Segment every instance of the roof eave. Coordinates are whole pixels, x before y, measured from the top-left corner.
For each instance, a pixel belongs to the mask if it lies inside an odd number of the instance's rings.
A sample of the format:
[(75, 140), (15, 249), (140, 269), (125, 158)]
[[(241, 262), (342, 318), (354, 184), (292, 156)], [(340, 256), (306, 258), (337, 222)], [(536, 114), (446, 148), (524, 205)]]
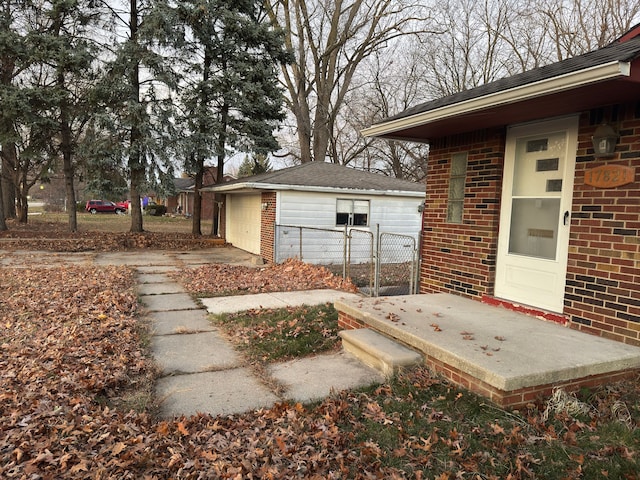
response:
[(534, 98), (540, 97), (594, 83), (624, 77), (629, 77), (631, 73), (631, 62), (612, 61), (607, 63), (574, 72), (478, 97), (405, 117), (377, 124), (362, 130), (361, 133), (366, 137), (380, 137), (402, 139), (401, 135), (394, 137), (393, 133), (441, 120)]
[(287, 184), (273, 184), (265, 183), (245, 182), (231, 185), (220, 185), (201, 190), (206, 191), (213, 191), (223, 193), (237, 192), (238, 193), (252, 190), (269, 191), (297, 191), (323, 193), (336, 193), (383, 196), (397, 196), (424, 197), (425, 192), (406, 190), (378, 190), (366, 189), (313, 186), (307, 186)]

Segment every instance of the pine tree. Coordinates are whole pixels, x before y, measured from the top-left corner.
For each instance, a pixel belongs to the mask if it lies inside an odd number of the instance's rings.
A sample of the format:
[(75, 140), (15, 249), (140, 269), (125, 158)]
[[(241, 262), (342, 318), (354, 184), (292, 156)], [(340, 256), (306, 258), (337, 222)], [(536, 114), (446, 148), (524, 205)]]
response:
[[(175, 137), (173, 131), (173, 102), (170, 94), (175, 85), (173, 72), (168, 66), (175, 62), (168, 56), (175, 37), (173, 30), (174, 23), (170, 16), (172, 12), (162, 0), (129, 0), (127, 11), (114, 11), (112, 26), (115, 39), (125, 31), (126, 39), (117, 44), (112, 58), (106, 65), (104, 75), (97, 90), (98, 96), (104, 103), (104, 114), (100, 115), (93, 131), (95, 140), (93, 157), (104, 161), (106, 157), (113, 162), (113, 169), (127, 168), (131, 206), (131, 232), (143, 232), (143, 219), (140, 199), (147, 185), (172, 187), (173, 170), (171, 162)], [(117, 22), (126, 18), (123, 24)]]
[(256, 154), (252, 156), (246, 155), (237, 172), (238, 177), (245, 177), (270, 172), (273, 170), (268, 157), (263, 154)]
[[(184, 110), (181, 118), (185, 132), (183, 146), (186, 170), (192, 172), (195, 178), (195, 201), (192, 233), (200, 234), (201, 189), (206, 159), (215, 158), (217, 168), (216, 184), (223, 181), (225, 160), (229, 151), (252, 151), (266, 153), (279, 148), (273, 134), (278, 121), (283, 119), (283, 97), (279, 86), (277, 69), (280, 64), (290, 60), (289, 54), (285, 51), (281, 32), (274, 29), (262, 11), (262, 2), (254, 0), (184, 0), (176, 10), (187, 29), (188, 47), (191, 53), (184, 68), (181, 103)], [(217, 214), (220, 198), (215, 199), (212, 235), (218, 235)]]

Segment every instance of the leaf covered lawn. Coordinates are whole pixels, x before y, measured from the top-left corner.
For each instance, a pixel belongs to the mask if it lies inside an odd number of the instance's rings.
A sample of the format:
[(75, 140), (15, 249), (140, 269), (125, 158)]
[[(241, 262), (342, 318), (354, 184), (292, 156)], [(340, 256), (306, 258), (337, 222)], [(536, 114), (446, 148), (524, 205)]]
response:
[(263, 267), (257, 268), (224, 264), (210, 264), (191, 269), (185, 269), (172, 273), (173, 277), (182, 283), (188, 291), (199, 296), (217, 296), (318, 289), (334, 289), (352, 292), (357, 291), (357, 287), (348, 279), (344, 279), (333, 274), (325, 267), (308, 264), (295, 259), (289, 259), (280, 264), (270, 264)]
[(138, 318), (131, 271), (124, 267), (91, 267), (71, 266), (55, 268), (0, 268), (0, 478), (33, 480), (66, 479), (269, 479), (292, 478), (323, 479), (494, 479), (563, 478), (572, 479), (638, 479), (639, 418), (637, 380), (580, 394), (586, 408), (570, 415), (563, 406), (572, 403), (560, 398), (555, 409), (544, 414), (544, 405), (532, 405), (520, 412), (506, 412), (433, 376), (425, 369), (414, 370), (381, 386), (362, 391), (337, 394), (316, 405), (280, 404), (271, 409), (224, 417), (199, 415), (168, 420), (155, 419), (153, 403), (131, 392), (151, 386), (155, 369), (145, 350), (145, 331)]

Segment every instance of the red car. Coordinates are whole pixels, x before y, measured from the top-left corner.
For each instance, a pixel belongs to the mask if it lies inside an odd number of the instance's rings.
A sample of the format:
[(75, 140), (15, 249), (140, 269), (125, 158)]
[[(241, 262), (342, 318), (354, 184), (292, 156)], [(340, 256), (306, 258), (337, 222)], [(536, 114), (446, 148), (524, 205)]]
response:
[(102, 213), (111, 213), (122, 214), (126, 212), (126, 208), (119, 206), (114, 203), (110, 201), (98, 200), (90, 200), (86, 203), (85, 210), (91, 214)]

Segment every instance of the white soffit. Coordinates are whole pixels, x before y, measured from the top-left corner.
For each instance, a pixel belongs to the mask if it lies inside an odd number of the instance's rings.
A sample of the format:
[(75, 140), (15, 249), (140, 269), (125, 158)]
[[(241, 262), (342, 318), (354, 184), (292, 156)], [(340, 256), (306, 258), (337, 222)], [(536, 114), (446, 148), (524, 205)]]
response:
[(362, 135), (369, 137), (375, 137), (423, 125), (428, 123), (516, 102), (572, 89), (582, 86), (611, 79), (630, 76), (631, 64), (627, 62), (615, 61), (586, 69), (493, 93), (438, 108), (432, 110), (374, 125), (361, 131)]

